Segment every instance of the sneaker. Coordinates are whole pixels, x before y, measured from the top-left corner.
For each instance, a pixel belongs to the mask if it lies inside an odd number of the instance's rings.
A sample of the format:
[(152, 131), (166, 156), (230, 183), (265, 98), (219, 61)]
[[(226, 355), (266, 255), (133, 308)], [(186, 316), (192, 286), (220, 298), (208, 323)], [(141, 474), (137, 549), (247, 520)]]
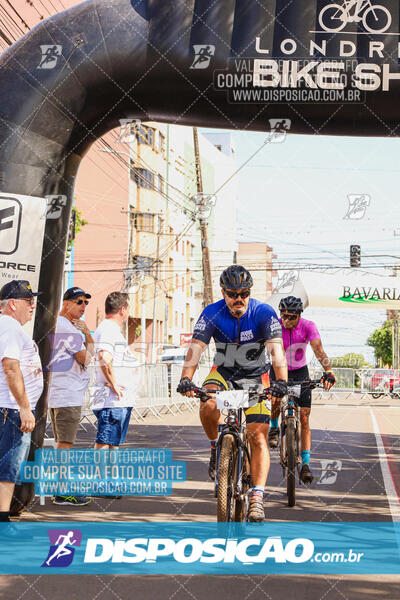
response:
[(259, 494), (253, 494), (250, 498), (249, 506), (248, 519), (251, 522), (260, 522), (264, 521), (265, 517), (264, 508), (264, 502), (263, 497)]
[(211, 480), (214, 481), (216, 476), (216, 447), (212, 446), (211, 447), (210, 459), (209, 462), (208, 473)]
[(96, 495), (95, 497), (97, 498), (104, 499), (122, 499), (122, 495)]
[(269, 432), (268, 436), (269, 446), (271, 448), (276, 448), (278, 447), (279, 439), (279, 434), (280, 432), (279, 427), (272, 427)]
[(89, 497), (83, 496), (55, 496), (53, 500), (53, 503), (59, 505), (64, 505), (83, 506), (88, 504), (92, 501)]
[(303, 465), (300, 472), (300, 480), (306, 485), (310, 485), (312, 482), (314, 478), (309, 468), (309, 464), (303, 464)]

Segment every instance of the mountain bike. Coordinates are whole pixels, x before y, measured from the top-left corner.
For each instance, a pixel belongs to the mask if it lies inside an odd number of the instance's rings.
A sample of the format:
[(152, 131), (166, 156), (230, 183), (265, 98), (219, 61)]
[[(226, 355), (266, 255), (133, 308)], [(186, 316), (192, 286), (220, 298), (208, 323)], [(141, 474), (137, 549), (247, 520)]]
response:
[[(392, 17), (388, 9), (381, 5), (376, 5), (372, 4), (371, 0), (344, 0), (343, 5), (335, 4), (329, 4), (322, 9), (319, 15), (319, 23), (322, 29), (328, 32), (339, 32), (345, 27), (347, 23), (362, 21), (364, 29), (368, 32), (373, 33), (384, 33), (390, 26), (392, 21)], [(351, 15), (350, 12), (354, 7), (354, 11)]]
[(280, 462), (283, 472), (283, 478), (286, 478), (286, 482), (288, 502), (288, 506), (293, 507), (296, 502), (296, 469), (299, 473), (301, 463), (300, 452), (300, 433), (301, 429), (297, 399), (300, 397), (302, 386), (307, 386), (310, 390), (324, 385), (320, 383), (320, 379), (316, 380), (308, 380), (296, 382), (292, 381), (288, 381), (288, 392), (281, 402), (281, 420), (280, 453)]
[(217, 457), (215, 487), (215, 495), (217, 499), (217, 522), (246, 522), (249, 506), (249, 495), (252, 488), (252, 483), (250, 470), (251, 452), (246, 429), (244, 425), (244, 408), (247, 408), (249, 401), (258, 398), (259, 403), (267, 400), (268, 390), (233, 390), (212, 392), (193, 385), (192, 389), (196, 397), (205, 402), (217, 393), (217, 407), (220, 399), (220, 410), (226, 410), (224, 423), (220, 424), (217, 445)]

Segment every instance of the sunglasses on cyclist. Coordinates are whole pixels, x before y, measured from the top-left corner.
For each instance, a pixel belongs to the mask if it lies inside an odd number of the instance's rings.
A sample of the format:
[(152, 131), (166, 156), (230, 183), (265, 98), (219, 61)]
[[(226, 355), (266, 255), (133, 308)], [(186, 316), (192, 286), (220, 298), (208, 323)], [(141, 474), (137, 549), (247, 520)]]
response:
[(227, 290), (225, 290), (225, 294), (230, 298), (232, 299), (236, 299), (239, 297), (241, 297), (243, 299), (248, 298), (250, 295), (250, 291), (238, 292), (231, 291)]
[(299, 315), (293, 315), (281, 313), (281, 317), (286, 320), (293, 321), (297, 319)]
[(83, 303), (88, 306), (89, 302), (90, 301), (86, 300), (79, 299), (74, 302), (78, 305), (84, 304)]

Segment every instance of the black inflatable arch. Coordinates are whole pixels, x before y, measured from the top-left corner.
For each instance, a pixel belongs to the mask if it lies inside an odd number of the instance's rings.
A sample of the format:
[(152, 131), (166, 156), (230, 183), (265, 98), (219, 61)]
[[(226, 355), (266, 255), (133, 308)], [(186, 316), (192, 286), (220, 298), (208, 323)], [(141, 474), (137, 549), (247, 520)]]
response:
[[(335, 16), (328, 0), (174, 0), (89, 0), (43, 22), (3, 53), (0, 59), (0, 191), (43, 197), (50, 194), (65, 194), (68, 199), (68, 208), (60, 220), (47, 220), (39, 288), (42, 294), (35, 321), (34, 338), (39, 343), (42, 359), (46, 360), (46, 334), (53, 329), (59, 304), (67, 234), (75, 179), (81, 159), (95, 140), (127, 118), (212, 127), (266, 131), (270, 130), (269, 118), (291, 119), (291, 132), (319, 135), (399, 136), (399, 102), (399, 2), (392, 0), (371, 0), (375, 11), (367, 8), (357, 22), (341, 8)], [(288, 91), (323, 92), (339, 88), (347, 94), (325, 100), (310, 95), (303, 103), (286, 95)], [(45, 428), (46, 396), (44, 392), (37, 408), (38, 423), (33, 436), (33, 447), (41, 446)], [(59, 55), (53, 68), (40, 68), (43, 45), (54, 46)], [(263, 92), (285, 92), (283, 96), (233, 97), (236, 89)], [(33, 491), (28, 485), (19, 489), (20, 501), (15, 511), (30, 500)]]

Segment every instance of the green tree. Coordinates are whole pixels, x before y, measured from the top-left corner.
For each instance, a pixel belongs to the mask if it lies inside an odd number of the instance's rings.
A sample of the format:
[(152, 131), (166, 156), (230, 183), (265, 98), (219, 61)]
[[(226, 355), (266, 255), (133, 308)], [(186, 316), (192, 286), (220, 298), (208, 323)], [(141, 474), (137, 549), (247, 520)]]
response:
[(368, 345), (374, 348), (375, 356), (377, 360), (382, 359), (383, 363), (391, 365), (392, 363), (392, 330), (393, 320), (386, 320), (381, 327), (375, 330), (369, 337), (367, 341)]
[(82, 212), (77, 209), (73, 206), (71, 214), (70, 228), (67, 247), (67, 252), (66, 257), (69, 258), (71, 251), (77, 235), (81, 230), (84, 226), (88, 224), (86, 220), (82, 218)]
[(348, 353), (340, 357), (335, 357), (331, 358), (331, 362), (332, 368), (349, 368), (358, 369), (364, 367), (371, 367), (371, 365), (367, 362), (362, 354), (354, 353)]

